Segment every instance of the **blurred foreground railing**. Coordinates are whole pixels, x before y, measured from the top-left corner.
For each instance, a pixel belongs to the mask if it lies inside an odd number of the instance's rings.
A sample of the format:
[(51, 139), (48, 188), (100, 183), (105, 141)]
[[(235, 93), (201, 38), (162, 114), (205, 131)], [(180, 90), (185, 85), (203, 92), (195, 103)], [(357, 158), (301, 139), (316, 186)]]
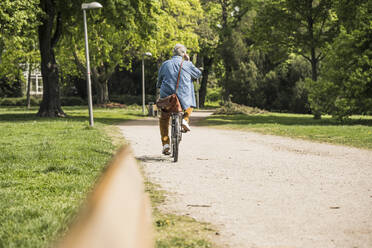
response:
[(130, 151), (129, 147), (123, 147), (115, 156), (106, 169), (93, 191), (88, 198), (86, 203), (79, 213), (78, 217), (63, 240), (56, 246), (59, 248), (88, 248), (103, 247), (114, 248), (118, 247), (129, 248), (148, 248), (153, 247), (153, 242), (151, 212), (151, 208), (149, 198), (144, 192), (144, 184), (135, 159)]

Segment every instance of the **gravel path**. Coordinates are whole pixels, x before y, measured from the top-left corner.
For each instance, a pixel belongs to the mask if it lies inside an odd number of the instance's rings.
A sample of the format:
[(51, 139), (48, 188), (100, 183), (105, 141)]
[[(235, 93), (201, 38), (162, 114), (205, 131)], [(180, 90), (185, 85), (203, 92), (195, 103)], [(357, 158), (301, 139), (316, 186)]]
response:
[[(166, 190), (173, 193), (168, 197), (167, 210), (189, 215), (199, 220), (209, 222), (216, 225), (221, 232), (217, 239), (224, 247), (245, 248), (257, 247), (274, 248), (285, 247), (312, 248), (316, 247), (323, 248), (372, 248), (372, 151), (312, 142), (256, 133), (214, 129), (205, 127), (192, 126), (192, 132), (184, 135), (180, 147), (181, 152), (178, 163), (173, 163), (170, 157), (161, 155), (160, 134), (158, 128), (158, 120), (154, 118), (128, 122), (120, 126), (123, 134), (130, 142), (136, 157), (143, 162), (145, 172), (152, 182), (158, 183)], [(192, 122), (210, 113), (202, 112), (194, 112)]]

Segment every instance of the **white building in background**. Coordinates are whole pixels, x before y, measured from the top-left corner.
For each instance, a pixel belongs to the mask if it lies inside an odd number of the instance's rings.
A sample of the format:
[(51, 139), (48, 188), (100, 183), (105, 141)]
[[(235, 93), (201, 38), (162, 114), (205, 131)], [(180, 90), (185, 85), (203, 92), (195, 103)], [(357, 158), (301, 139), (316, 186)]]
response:
[[(34, 69), (31, 71), (30, 80), (31, 78), (30, 87), (30, 95), (36, 95), (41, 96), (43, 93), (43, 82), (41, 73), (40, 69), (36, 66), (32, 66), (36, 69)], [(29, 67), (28, 64), (25, 68), (27, 69), (23, 72), (24, 78), (25, 76), (26, 88), (27, 86), (29, 71)]]

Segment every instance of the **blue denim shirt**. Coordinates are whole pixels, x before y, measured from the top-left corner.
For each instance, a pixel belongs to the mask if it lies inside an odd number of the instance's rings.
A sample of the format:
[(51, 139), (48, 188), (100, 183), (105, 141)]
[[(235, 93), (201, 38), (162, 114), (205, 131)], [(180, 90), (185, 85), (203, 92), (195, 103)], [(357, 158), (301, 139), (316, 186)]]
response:
[[(180, 101), (181, 105), (184, 110), (190, 107), (194, 107), (196, 106), (194, 86), (191, 79), (198, 79), (201, 75), (201, 71), (193, 65), (193, 63), (189, 61), (183, 61), (182, 69), (180, 74), (179, 87), (177, 91), (177, 95)], [(178, 75), (182, 58), (181, 56), (173, 56), (172, 59), (165, 61), (160, 68), (158, 75), (157, 88), (160, 88), (160, 97), (162, 98), (170, 95), (175, 93)]]

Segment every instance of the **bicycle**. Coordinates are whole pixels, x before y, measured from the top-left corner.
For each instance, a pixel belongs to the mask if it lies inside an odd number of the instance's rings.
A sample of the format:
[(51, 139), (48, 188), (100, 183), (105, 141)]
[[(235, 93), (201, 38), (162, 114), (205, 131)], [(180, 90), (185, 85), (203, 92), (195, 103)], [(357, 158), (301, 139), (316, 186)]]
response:
[(183, 117), (183, 112), (178, 112), (174, 113), (171, 113), (171, 151), (172, 151), (171, 155), (173, 158), (175, 163), (176, 162), (178, 161), (179, 147), (179, 143), (181, 142), (182, 138), (182, 125), (181, 125)]

